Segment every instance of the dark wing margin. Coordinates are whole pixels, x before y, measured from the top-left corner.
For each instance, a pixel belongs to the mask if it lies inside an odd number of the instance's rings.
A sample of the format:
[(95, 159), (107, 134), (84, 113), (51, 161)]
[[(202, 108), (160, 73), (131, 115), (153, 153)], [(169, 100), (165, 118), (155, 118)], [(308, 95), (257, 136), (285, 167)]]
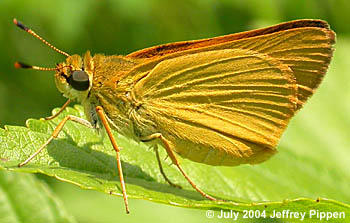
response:
[(277, 32), (289, 30), (298, 28), (313, 27), (329, 29), (329, 26), (327, 22), (320, 20), (312, 20), (307, 19), (303, 20), (297, 20), (278, 24), (270, 27), (232, 34), (217, 37), (198, 40), (184, 41), (166, 44), (161, 45), (140, 50), (129, 54), (125, 57), (138, 59), (145, 58), (160, 57), (169, 54), (181, 51), (189, 50), (219, 44), (247, 38), (255, 37), (263, 35), (270, 34)]

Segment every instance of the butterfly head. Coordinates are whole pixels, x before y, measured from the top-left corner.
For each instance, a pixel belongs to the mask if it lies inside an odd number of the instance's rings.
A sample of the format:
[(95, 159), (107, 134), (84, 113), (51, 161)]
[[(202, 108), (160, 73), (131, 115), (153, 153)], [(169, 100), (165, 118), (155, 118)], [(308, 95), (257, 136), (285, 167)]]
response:
[(57, 65), (57, 70), (55, 74), (55, 82), (58, 89), (64, 96), (73, 100), (77, 100), (81, 102), (88, 97), (89, 92), (92, 86), (93, 72), (93, 65), (91, 57), (90, 52), (87, 52), (84, 57), (77, 55), (73, 55), (66, 58), (66, 61)]

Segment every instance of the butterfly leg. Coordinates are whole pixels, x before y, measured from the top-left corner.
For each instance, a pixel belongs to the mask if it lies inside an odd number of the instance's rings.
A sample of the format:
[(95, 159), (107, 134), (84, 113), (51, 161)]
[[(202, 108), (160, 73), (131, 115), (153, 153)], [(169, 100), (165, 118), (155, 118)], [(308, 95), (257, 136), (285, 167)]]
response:
[(160, 172), (161, 172), (161, 174), (165, 180), (166, 181), (170, 184), (169, 185), (173, 186), (174, 187), (182, 189), (180, 188), (183, 188), (179, 185), (172, 183), (167, 176), (166, 176), (162, 166), (160, 158), (158, 148), (156, 144), (154, 148), (155, 150), (156, 156)]
[(96, 111), (100, 118), (102, 123), (105, 128), (113, 147), (116, 152), (116, 156), (118, 171), (120, 179), (120, 183), (121, 183), (123, 197), (126, 210), (127, 215), (129, 212), (128, 202), (125, 185), (124, 179), (121, 162), (120, 157), (120, 150), (118, 146), (117, 145), (116, 140), (115, 140), (108, 122), (102, 107), (101, 106), (97, 106), (96, 109)]
[(45, 116), (45, 120), (51, 120), (55, 118), (63, 111), (64, 111), (64, 109), (68, 106), (71, 101), (72, 100), (68, 99), (63, 106), (62, 106), (58, 112), (50, 116), (46, 117)]
[(58, 124), (49, 138), (39, 149), (34, 152), (31, 156), (21, 163), (18, 164), (18, 167), (21, 167), (27, 164), (28, 163), (45, 148), (52, 140), (56, 138), (61, 131), (66, 122), (70, 120), (78, 123), (90, 128), (94, 128), (87, 120), (80, 118), (77, 117), (72, 115), (68, 115)]
[(160, 133), (156, 133), (154, 134), (153, 134), (144, 138), (146, 140), (150, 140), (155, 139), (157, 138), (161, 140), (165, 148), (168, 155), (171, 159), (173, 163), (174, 164), (176, 165), (182, 174), (195, 190), (201, 194), (203, 196), (210, 200), (216, 201), (217, 199), (207, 194), (197, 187), (196, 185), (189, 177), (182, 168), (169, 144), (168, 140)]

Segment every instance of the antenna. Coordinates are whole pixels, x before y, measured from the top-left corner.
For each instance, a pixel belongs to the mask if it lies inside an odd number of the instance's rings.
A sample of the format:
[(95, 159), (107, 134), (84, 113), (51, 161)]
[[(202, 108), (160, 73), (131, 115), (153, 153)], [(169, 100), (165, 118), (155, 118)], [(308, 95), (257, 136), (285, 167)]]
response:
[(14, 67), (17, 68), (31, 69), (43, 71), (54, 71), (62, 69), (57, 67), (55, 68), (48, 68), (36, 66), (32, 66), (21, 62), (15, 62)]
[[(61, 50), (60, 50), (45, 40), (37, 34), (32, 30), (30, 29), (20, 22), (15, 18), (14, 17), (13, 21), (16, 26), (22, 29), (33, 36), (41, 41), (46, 45), (48, 46), (55, 51), (67, 57), (71, 56), (67, 53)], [(28, 67), (35, 69), (34, 66), (25, 67), (19, 66), (19, 67), (26, 68), (30, 68)], [(18, 64), (20, 64), (19, 62)], [(26, 66), (28, 66), (27, 64)], [(16, 68), (16, 65), (15, 66)]]

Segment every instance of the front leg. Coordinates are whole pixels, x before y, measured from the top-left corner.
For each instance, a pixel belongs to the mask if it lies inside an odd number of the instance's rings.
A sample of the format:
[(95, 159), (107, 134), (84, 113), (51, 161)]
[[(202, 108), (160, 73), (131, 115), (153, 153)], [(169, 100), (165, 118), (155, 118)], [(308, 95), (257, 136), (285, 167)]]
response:
[(45, 116), (45, 120), (51, 120), (55, 118), (61, 113), (65, 110), (65, 109), (71, 102), (71, 101), (69, 98), (65, 103), (60, 109), (58, 112), (50, 116), (46, 117)]
[(85, 126), (89, 128), (95, 128), (86, 120), (72, 115), (68, 115), (58, 124), (51, 135), (45, 143), (29, 157), (24, 161), (23, 162), (18, 164), (18, 167), (21, 167), (27, 164), (28, 163), (45, 148), (52, 140), (56, 138), (63, 128), (63, 127), (66, 123), (66, 122), (70, 120), (76, 122)]

